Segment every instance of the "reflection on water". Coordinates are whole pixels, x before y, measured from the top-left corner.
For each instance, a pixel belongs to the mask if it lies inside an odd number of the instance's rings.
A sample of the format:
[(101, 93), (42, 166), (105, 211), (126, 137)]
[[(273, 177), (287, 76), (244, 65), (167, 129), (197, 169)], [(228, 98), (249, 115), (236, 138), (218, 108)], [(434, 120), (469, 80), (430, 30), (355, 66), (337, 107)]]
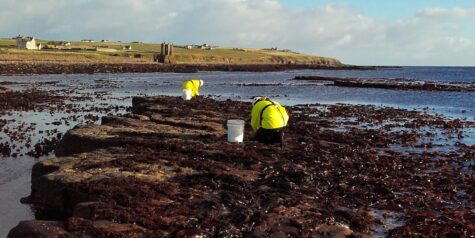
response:
[(0, 159), (0, 233), (0, 237), (6, 237), (10, 229), (18, 224), (19, 221), (32, 219), (34, 216), (29, 206), (24, 205), (19, 202), (20, 198), (30, 195), (31, 175), (31, 168), (36, 161), (32, 158), (17, 159), (11, 158)]

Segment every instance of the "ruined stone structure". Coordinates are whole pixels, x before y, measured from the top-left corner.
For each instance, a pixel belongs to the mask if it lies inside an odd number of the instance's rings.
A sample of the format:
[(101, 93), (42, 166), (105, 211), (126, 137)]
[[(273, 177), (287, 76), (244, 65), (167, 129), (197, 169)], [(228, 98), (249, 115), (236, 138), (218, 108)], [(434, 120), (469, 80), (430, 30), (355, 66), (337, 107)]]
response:
[(161, 45), (161, 54), (164, 55), (173, 55), (173, 44), (169, 44), (163, 43)]
[(160, 54), (155, 56), (154, 59), (156, 62), (161, 63), (170, 64), (174, 64), (175, 62), (175, 60), (173, 50), (173, 44), (167, 43), (162, 43), (161, 46), (161, 50)]
[(18, 35), (15, 39), (16, 39), (17, 48), (20, 49), (37, 50), (42, 48), (41, 45), (37, 45), (36, 40), (34, 37), (27, 36), (27, 37)]

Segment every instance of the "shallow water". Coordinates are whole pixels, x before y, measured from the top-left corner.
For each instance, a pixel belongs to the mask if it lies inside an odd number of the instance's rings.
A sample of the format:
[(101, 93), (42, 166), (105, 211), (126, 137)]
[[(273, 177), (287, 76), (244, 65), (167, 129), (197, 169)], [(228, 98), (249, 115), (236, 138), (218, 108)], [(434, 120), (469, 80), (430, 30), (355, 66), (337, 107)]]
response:
[(29, 206), (24, 205), (19, 202), (21, 198), (30, 195), (31, 178), (31, 168), (37, 160), (30, 158), (17, 159), (11, 158), (0, 159), (0, 232), (0, 237), (6, 237), (10, 229), (18, 224), (19, 221), (24, 220), (28, 220), (34, 218), (34, 215)]
[[(6, 86), (15, 89), (36, 88), (48, 90), (74, 89), (76, 95), (91, 94), (107, 94), (106, 97), (81, 103), (87, 108), (112, 105), (131, 106), (131, 97), (139, 95), (163, 95), (180, 96), (182, 82), (191, 78), (201, 78), (206, 83), (200, 93), (219, 99), (228, 99), (249, 101), (253, 96), (266, 95), (286, 105), (322, 103), (327, 104), (341, 103), (382, 105), (410, 109), (423, 110), (433, 114), (440, 113), (446, 116), (475, 121), (475, 92), (441, 92), (409, 91), (363, 88), (348, 88), (311, 84), (304, 82), (291, 80), (297, 75), (313, 75), (337, 77), (380, 78), (409, 78), (420, 80), (475, 82), (475, 68), (460, 68), (406, 67), (401, 69), (384, 69), (373, 71), (334, 71), (316, 70), (256, 73), (250, 72), (203, 72), (190, 74), (184, 73), (107, 74), (85, 75), (44, 75), (22, 76), (0, 76), (0, 82), (5, 81), (18, 83)], [(29, 195), (31, 166), (39, 160), (23, 155), (17, 158), (0, 158), (0, 218), (0, 237), (6, 236), (7, 232), (21, 220), (33, 219), (33, 214), (29, 207), (19, 203), (19, 198)], [(50, 123), (72, 115), (63, 112), (45, 113), (26, 112), (20, 113), (15, 112), (11, 115), (0, 115), (1, 119), (15, 120), (19, 123), (37, 123), (35, 130), (31, 132), (32, 145), (42, 138), (38, 131), (52, 130), (56, 129), (61, 133), (84, 121), (83, 117), (69, 125), (63, 124), (54, 127)], [(463, 139), (464, 144), (474, 143), (475, 133), (472, 129)], [(0, 134), (0, 141), (7, 141), (6, 134)], [(246, 86), (246, 84), (263, 84), (263, 86)], [(92, 113), (99, 117), (106, 113)], [(9, 123), (6, 127), (15, 127), (14, 123)], [(52, 81), (56, 83), (43, 84)]]
[(381, 210), (376, 210), (372, 209), (369, 213), (373, 218), (374, 219), (380, 221), (380, 224), (373, 228), (373, 232), (374, 232), (373, 236), (376, 237), (385, 237), (388, 235), (388, 231), (390, 231), (390, 230), (404, 225), (404, 218), (403, 214), (399, 214), (394, 212)]
[[(284, 104), (317, 103), (343, 103), (383, 105), (396, 107), (421, 109), (427, 107), (435, 113), (441, 113), (451, 116), (475, 120), (475, 92), (441, 92), (411, 91), (363, 88), (349, 88), (319, 85), (311, 85), (306, 82), (291, 80), (297, 75), (318, 75), (340, 77), (350, 77), (371, 78), (375, 77), (396, 78), (404, 77), (420, 80), (430, 80), (460, 82), (458, 81), (475, 82), (475, 68), (427, 67), (405, 67), (401, 69), (386, 69), (371, 71), (344, 70), (340, 71), (316, 70), (256, 73), (252, 72), (217, 72), (181, 73), (112, 74), (80, 75), (1, 76), (0, 81), (29, 82), (59, 81), (57, 85), (51, 84), (41, 85), (37, 87), (46, 89), (75, 88), (87, 88), (82, 91), (95, 92), (106, 91), (111, 93), (115, 96), (134, 96), (138, 94), (156, 95), (161, 94), (178, 96), (181, 92), (180, 88), (183, 81), (192, 78), (202, 78), (205, 82), (205, 86), (200, 91), (202, 95), (212, 95), (224, 98), (247, 100), (256, 95), (268, 95)], [(105, 88), (100, 87), (103, 80), (116, 84)], [(276, 86), (241, 86), (254, 83), (263, 84), (273, 84)], [(24, 85), (12, 85), (17, 88), (22, 88)]]

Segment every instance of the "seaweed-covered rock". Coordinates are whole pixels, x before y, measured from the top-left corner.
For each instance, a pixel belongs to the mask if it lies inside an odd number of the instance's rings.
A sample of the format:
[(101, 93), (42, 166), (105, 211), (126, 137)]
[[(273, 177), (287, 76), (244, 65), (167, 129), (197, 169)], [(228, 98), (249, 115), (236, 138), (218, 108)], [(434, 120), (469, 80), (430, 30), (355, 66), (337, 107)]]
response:
[[(472, 127), (468, 122), (452, 123), (444, 119), (407, 110), (358, 106), (336, 105), (320, 110), (317, 105), (287, 107), (292, 119), (285, 131), (285, 148), (275, 144), (267, 145), (251, 141), (251, 129), (247, 124), (244, 143), (238, 144), (226, 142), (226, 119), (247, 119), (252, 104), (243, 102), (219, 101), (199, 97), (190, 101), (182, 101), (179, 97), (163, 97), (133, 98), (133, 114), (119, 117), (104, 117), (101, 125), (77, 126), (65, 135), (56, 151), (59, 157), (37, 163), (32, 171), (32, 194), (25, 200), (34, 206), (37, 219), (59, 221), (53, 222), (32, 221), (22, 223), (11, 232), (10, 237), (26, 234), (41, 238), (41, 232), (36, 223), (73, 237), (79, 234), (92, 237), (194, 237), (198, 236), (231, 237), (329, 237), (362, 236), (376, 234), (403, 236), (414, 234), (433, 234), (462, 235), (473, 234), (473, 212), (466, 208), (473, 206), (470, 194), (473, 190), (473, 175), (464, 171), (464, 161), (474, 160), (475, 156), (470, 146), (458, 145), (459, 153), (430, 153), (426, 151), (404, 154), (396, 148), (403, 146), (417, 149), (416, 145), (426, 134), (419, 127), (455, 131), (465, 126)], [(445, 160), (430, 160), (443, 155)], [(387, 226), (389, 217), (394, 224)]]

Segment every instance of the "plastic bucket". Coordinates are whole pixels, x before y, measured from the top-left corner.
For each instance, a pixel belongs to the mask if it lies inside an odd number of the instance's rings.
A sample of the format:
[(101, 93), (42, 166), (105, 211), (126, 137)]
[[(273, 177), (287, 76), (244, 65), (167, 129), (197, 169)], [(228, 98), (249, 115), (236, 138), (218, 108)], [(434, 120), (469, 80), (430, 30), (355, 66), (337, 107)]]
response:
[(192, 96), (191, 93), (192, 95), (192, 91), (188, 89), (183, 89), (182, 96), (183, 100), (191, 100)]
[(244, 134), (244, 127), (245, 123), (244, 120), (239, 120), (235, 119), (233, 120), (229, 120), (227, 121), (228, 137), (228, 141), (231, 142), (243, 142)]

